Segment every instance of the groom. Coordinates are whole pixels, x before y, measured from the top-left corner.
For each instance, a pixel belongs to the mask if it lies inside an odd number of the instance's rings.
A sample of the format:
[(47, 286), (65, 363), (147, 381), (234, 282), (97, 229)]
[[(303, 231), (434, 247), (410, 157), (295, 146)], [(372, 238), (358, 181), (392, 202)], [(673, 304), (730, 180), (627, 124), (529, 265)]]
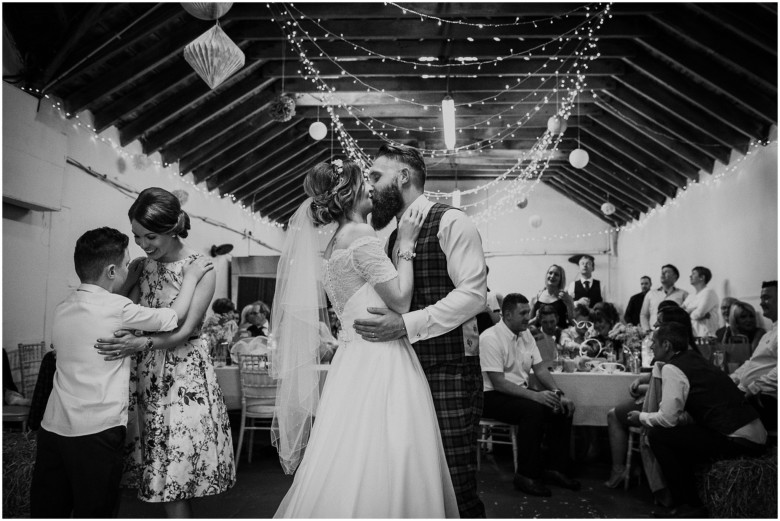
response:
[(396, 266), (399, 258), (414, 259), (414, 291), (409, 312), (401, 315), (387, 309), (368, 308), (375, 318), (355, 320), (354, 330), (368, 341), (388, 341), (407, 336), (413, 345), (430, 385), (444, 447), (461, 517), (485, 517), (485, 508), (477, 494), (476, 477), (476, 456), (478, 432), (483, 403), (476, 316), (486, 306), (486, 267), (479, 233), (470, 219), (460, 210), (444, 204), (430, 202), (423, 194), (427, 168), (420, 153), (416, 148), (382, 145), (367, 177), (374, 188), (373, 197), (372, 227), (381, 230), (394, 218), (399, 219), (411, 208), (422, 209), (424, 220), (414, 251), (400, 251), (395, 243), (396, 231), (389, 238), (387, 251)]

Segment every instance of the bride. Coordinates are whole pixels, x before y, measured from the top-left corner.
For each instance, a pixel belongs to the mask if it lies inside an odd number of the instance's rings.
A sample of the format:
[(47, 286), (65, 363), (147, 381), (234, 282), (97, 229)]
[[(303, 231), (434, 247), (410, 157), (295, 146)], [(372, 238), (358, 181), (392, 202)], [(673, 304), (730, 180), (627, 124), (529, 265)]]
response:
[[(273, 436), (286, 474), (296, 473), (292, 484), (274, 517), (312, 518), (417, 518), (458, 517), (457, 505), (443, 449), (430, 390), (423, 371), (407, 338), (383, 343), (369, 343), (353, 332), (354, 319), (368, 316), (367, 307), (387, 307), (401, 314), (409, 309), (413, 282), (412, 262), (400, 260), (396, 271), (383, 249), (383, 244), (366, 221), (372, 207), (372, 190), (355, 162), (336, 160), (332, 164), (320, 163), (308, 172), (303, 186), (308, 197), (291, 219), (278, 270), (271, 324), (279, 345), (272, 355), (272, 373), (278, 384)], [(342, 323), (341, 344), (333, 360), (320, 398), (318, 370), (319, 321), (326, 308), (324, 287)], [(422, 223), (422, 215), (414, 212), (399, 223), (399, 238), (403, 247), (412, 251)], [(339, 224), (321, 259), (318, 249), (318, 227), (334, 222)]]

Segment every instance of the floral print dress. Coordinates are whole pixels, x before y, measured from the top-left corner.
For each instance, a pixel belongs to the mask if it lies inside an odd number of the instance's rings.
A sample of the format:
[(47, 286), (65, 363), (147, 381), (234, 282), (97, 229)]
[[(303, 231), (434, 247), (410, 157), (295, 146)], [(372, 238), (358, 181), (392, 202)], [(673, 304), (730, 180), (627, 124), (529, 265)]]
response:
[[(231, 431), (226, 407), (206, 345), (196, 331), (186, 342), (176, 348), (140, 353), (134, 358), (131, 371), (124, 485), (138, 489), (138, 498), (147, 502), (166, 502), (218, 494), (232, 487), (235, 482), (235, 469)], [(183, 265), (194, 255), (178, 261), (163, 264), (147, 258), (139, 282), (141, 290), (140, 305), (155, 308), (170, 307), (178, 294), (183, 277)]]

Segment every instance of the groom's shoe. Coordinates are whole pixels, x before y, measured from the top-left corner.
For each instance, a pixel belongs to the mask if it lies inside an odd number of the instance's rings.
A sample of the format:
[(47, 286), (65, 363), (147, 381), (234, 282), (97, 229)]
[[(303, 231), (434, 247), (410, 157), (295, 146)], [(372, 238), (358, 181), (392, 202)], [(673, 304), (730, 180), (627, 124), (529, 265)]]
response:
[(581, 486), (579, 481), (570, 478), (561, 472), (553, 470), (545, 470), (543, 475), (546, 482), (548, 483), (557, 485), (577, 492)]
[(536, 496), (547, 497), (551, 496), (551, 492), (541, 481), (523, 476), (519, 474), (515, 474), (513, 484), (516, 489), (528, 494)]

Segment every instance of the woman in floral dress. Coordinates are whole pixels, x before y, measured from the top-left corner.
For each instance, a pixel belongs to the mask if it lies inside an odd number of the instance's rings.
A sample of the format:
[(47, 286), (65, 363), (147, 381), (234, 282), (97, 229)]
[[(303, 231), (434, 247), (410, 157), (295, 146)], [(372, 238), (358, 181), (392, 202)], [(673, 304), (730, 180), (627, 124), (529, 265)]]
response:
[[(138, 496), (142, 501), (163, 503), (168, 517), (192, 517), (190, 498), (219, 494), (235, 484), (235, 470), (231, 432), (227, 412), (206, 343), (200, 336), (201, 323), (214, 292), (215, 276), (210, 271), (199, 282), (184, 324), (172, 333), (139, 337), (126, 332), (115, 338), (98, 340), (101, 350), (118, 352), (126, 356), (137, 353), (131, 375), (126, 466), (124, 484), (138, 489)], [(138, 274), (138, 283), (130, 289), (130, 298), (148, 307), (169, 307), (177, 295), (182, 279), (182, 269), (189, 259), (200, 255), (182, 243), (190, 227), (189, 218), (174, 195), (160, 188), (149, 188), (141, 192), (129, 211), (134, 239), (148, 257), (133, 260), (130, 272)]]

